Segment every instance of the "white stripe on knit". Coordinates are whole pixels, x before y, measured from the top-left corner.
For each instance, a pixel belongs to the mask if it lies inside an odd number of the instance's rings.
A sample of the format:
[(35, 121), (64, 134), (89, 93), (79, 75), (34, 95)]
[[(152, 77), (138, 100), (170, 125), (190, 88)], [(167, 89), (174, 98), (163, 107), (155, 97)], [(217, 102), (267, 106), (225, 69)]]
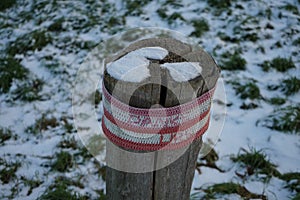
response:
[[(160, 134), (151, 134), (139, 133), (122, 129), (108, 120), (105, 116), (104, 118), (104, 122), (108, 130), (113, 134), (125, 140), (138, 143), (147, 144), (159, 144), (160, 142)], [(176, 135), (174, 140), (172, 140), (172, 143), (178, 143), (184, 141), (193, 136), (204, 127), (210, 116), (208, 113), (202, 120), (201, 120), (194, 125), (187, 129), (183, 131), (176, 132)], [(170, 142), (171, 136), (171, 134), (163, 134), (163, 142)]]
[[(166, 117), (165, 116), (159, 117), (154, 116), (150, 116), (151, 122), (151, 123), (146, 124), (145, 123), (143, 127), (148, 128), (157, 128), (170, 127), (174, 127), (174, 125), (165, 122), (169, 122), (177, 118), (178, 116), (178, 120), (176, 120), (177, 124), (181, 124), (185, 122), (193, 119), (200, 116), (202, 114), (207, 111), (210, 107), (211, 103), (210, 99), (208, 99), (201, 104), (200, 104), (196, 107), (188, 111), (184, 111), (184, 112)], [(105, 99), (104, 98), (103, 105), (106, 109), (114, 118), (131, 126), (137, 126), (141, 127), (141, 124), (136, 123), (135, 124), (133, 120), (130, 121), (129, 119), (139, 119), (142, 121), (149, 116), (143, 117), (145, 116), (143, 116), (126, 112), (111, 104)]]

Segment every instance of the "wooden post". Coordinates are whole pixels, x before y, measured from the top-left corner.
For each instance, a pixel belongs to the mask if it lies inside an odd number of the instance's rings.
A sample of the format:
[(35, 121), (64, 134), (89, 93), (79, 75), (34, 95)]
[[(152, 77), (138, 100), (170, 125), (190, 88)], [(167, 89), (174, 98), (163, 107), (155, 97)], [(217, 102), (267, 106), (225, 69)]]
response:
[[(142, 108), (150, 108), (154, 105), (159, 104), (164, 107), (172, 107), (193, 100), (193, 94), (199, 96), (206, 92), (214, 86), (219, 76), (220, 70), (210, 56), (202, 50), (193, 51), (191, 46), (176, 40), (168, 38), (158, 38), (154, 39), (148, 39), (137, 42), (131, 45), (119, 54), (109, 59), (105, 62), (111, 62), (115, 61), (131, 51), (144, 47), (149, 47), (158, 46), (166, 49), (170, 52), (163, 62), (180, 62), (184, 61), (193, 62), (199, 62), (202, 67), (202, 75), (186, 82), (176, 82), (170, 74), (168, 70), (159, 66), (163, 61), (151, 60), (149, 68), (151, 76), (148, 80), (138, 83), (129, 82), (117, 80), (113, 77), (105, 70), (104, 75), (104, 84), (108, 92), (123, 102), (129, 102), (130, 106)], [(107, 199), (112, 200), (189, 200), (192, 181), (194, 176), (197, 158), (202, 144), (202, 136), (192, 143), (184, 153), (171, 164), (161, 169), (143, 173), (130, 173), (107, 167), (106, 172), (106, 191)], [(120, 165), (128, 164), (133, 161), (128, 160), (124, 153), (113, 148), (114, 144), (107, 141), (107, 159), (120, 160)], [(174, 155), (174, 151), (162, 151), (155, 153), (154, 157), (145, 158), (145, 162), (153, 162), (153, 169), (157, 169), (156, 167), (157, 163), (168, 159)], [(153, 79), (159, 79), (162, 84), (153, 84)], [(129, 91), (134, 90), (133, 96)], [(146, 151), (134, 151), (142, 153)], [(133, 163), (138, 165), (141, 163)]]

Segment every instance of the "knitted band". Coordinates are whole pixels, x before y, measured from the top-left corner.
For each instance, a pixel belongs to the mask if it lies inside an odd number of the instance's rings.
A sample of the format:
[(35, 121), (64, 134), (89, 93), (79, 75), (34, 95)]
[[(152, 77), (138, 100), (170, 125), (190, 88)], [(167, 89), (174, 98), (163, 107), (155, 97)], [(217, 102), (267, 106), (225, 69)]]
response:
[(210, 116), (210, 109), (212, 96), (214, 92), (214, 88), (189, 102), (176, 106), (168, 108), (155, 108), (147, 109), (132, 107), (120, 101), (114, 97), (108, 92), (103, 83), (103, 99), (104, 115), (102, 121), (102, 125), (104, 133), (108, 138), (112, 142), (118, 146), (128, 149), (135, 150), (155, 151), (163, 148), (168, 150), (181, 148), (189, 144), (194, 140), (198, 138), (208, 129)]

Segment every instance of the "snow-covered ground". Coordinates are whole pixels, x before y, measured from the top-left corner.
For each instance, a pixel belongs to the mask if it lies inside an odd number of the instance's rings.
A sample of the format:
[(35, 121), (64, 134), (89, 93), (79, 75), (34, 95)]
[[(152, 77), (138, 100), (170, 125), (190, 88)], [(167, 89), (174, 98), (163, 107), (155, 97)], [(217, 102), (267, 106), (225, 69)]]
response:
[[(230, 0), (226, 1), (210, 0), (199, 1), (195, 0), (150, 1), (142, 0), (138, 4), (131, 0), (71, 1), (18, 0), (10, 8), (4, 9), (5, 2), (0, 4), (0, 151), (0, 199), (35, 199), (49, 195), (49, 191), (71, 191), (68, 195), (90, 199), (100, 199), (105, 189), (104, 163), (100, 163), (87, 152), (81, 143), (74, 124), (72, 109), (72, 93), (79, 68), (93, 48), (113, 35), (122, 31), (137, 27), (152, 27), (169, 28), (191, 37), (213, 57), (219, 65), (223, 67), (222, 73), (227, 97), (227, 115), (223, 130), (214, 149), (218, 156), (214, 163), (216, 168), (207, 165), (208, 158), (199, 160), (200, 172), (196, 169), (193, 190), (195, 199), (204, 198), (211, 198), (207, 189), (214, 190), (210, 195), (218, 199), (242, 199), (241, 194), (227, 194), (212, 187), (219, 183), (235, 183), (245, 187), (251, 193), (265, 196), (269, 199), (293, 199), (300, 190), (300, 140), (299, 133), (300, 115), (299, 106), (300, 100), (299, 81), (294, 81), (294, 93), (285, 92), (289, 87), (284, 80), (293, 77), (300, 79), (300, 0), (279, 0), (275, 1), (261, 0)], [(280, 174), (259, 171), (254, 163), (254, 173), (251, 173), (251, 165), (244, 166), (243, 162), (233, 162), (241, 155), (252, 155), (256, 153), (266, 156)], [(279, 125), (286, 121), (289, 125), (271, 130), (272, 122), (265, 123), (276, 109), (281, 114), (285, 108), (295, 115), (286, 115), (274, 124)], [(95, 95), (97, 109), (101, 110), (101, 87)], [(276, 69), (276, 61), (285, 67), (292, 65), (290, 69)], [(286, 173), (295, 172), (293, 178), (287, 179)], [(279, 57), (287, 60), (278, 62)], [(244, 68), (236, 69), (244, 64)]]

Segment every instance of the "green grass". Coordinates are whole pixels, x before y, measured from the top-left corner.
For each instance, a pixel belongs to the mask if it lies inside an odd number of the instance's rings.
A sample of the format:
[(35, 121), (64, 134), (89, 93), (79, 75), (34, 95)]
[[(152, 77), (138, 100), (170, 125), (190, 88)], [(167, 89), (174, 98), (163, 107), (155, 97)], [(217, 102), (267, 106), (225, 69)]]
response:
[(253, 42), (257, 42), (259, 39), (259, 37), (257, 33), (256, 32), (252, 32), (250, 33), (246, 33), (242, 35), (241, 40), (244, 40)]
[(71, 138), (68, 138), (61, 140), (59, 144), (58, 143), (58, 147), (62, 148), (66, 148), (69, 149), (67, 148), (71, 149), (75, 149), (74, 150), (78, 148), (77, 142), (74, 137), (69, 137)]
[(56, 118), (53, 117), (51, 118), (46, 117), (46, 115), (42, 115), (42, 117), (36, 121), (37, 122), (33, 125), (28, 127), (26, 130), (27, 133), (31, 133), (36, 135), (37, 134), (41, 133), (43, 131), (47, 130), (51, 128), (57, 127), (59, 124), (59, 123)]
[(49, 2), (45, 1), (34, 1), (33, 4), (33, 9), (40, 10), (44, 9), (48, 4), (49, 6)]
[[(42, 200), (86, 200), (90, 199), (90, 197), (81, 195), (77, 193), (70, 190), (69, 188), (71, 187), (75, 188), (74, 187), (82, 189), (85, 187), (79, 180), (72, 180), (72, 179), (61, 176), (57, 176), (59, 177), (56, 177), (54, 183), (48, 187), (46, 191), (37, 199)], [(80, 179), (80, 177), (77, 178)]]
[(278, 41), (272, 46), (275, 46), (275, 48), (281, 48), (282, 46), (281, 42), (279, 41)]
[(300, 200), (300, 192), (299, 192), (291, 199), (294, 200)]
[(274, 98), (270, 98), (268, 101), (270, 104), (275, 105), (281, 105), (285, 104), (286, 100), (284, 98), (278, 97), (272, 97)]
[(172, 6), (174, 8), (178, 8), (183, 7), (181, 0), (167, 0), (162, 4), (165, 6)]
[(287, 182), (286, 188), (288, 188), (292, 191), (294, 191), (298, 193), (300, 193), (300, 173), (298, 172), (292, 172), (288, 173), (282, 174), (280, 178), (285, 181)]
[(95, 163), (97, 171), (98, 176), (102, 178), (102, 180), (106, 181), (106, 165), (103, 165), (97, 162), (98, 163)]
[[(87, 16), (85, 17), (81, 16), (77, 16), (79, 17), (75, 19), (70, 19), (70, 17), (67, 21), (72, 23), (72, 24), (71, 28), (69, 25), (69, 29), (70, 28), (77, 31), (83, 32), (87, 32), (93, 28), (96, 25), (103, 22), (96, 21), (98, 20), (93, 18), (95, 17), (91, 16), (91, 13), (86, 13)], [(89, 18), (85, 18), (88, 17), (89, 15)], [(68, 23), (67, 24), (68, 26)]]
[(222, 54), (223, 60), (221, 66), (222, 69), (231, 71), (236, 70), (244, 70), (246, 69), (246, 65), (247, 63), (245, 59), (241, 57), (239, 53), (237, 52), (230, 54), (229, 52), (225, 52), (227, 53)]
[(249, 99), (253, 100), (256, 99), (260, 99), (261, 97), (260, 91), (258, 86), (253, 82), (249, 82), (243, 85), (240, 85), (235, 88), (236, 92), (236, 96), (237, 95), (242, 99)]
[(48, 28), (49, 31), (55, 32), (59, 32), (64, 31), (63, 26), (64, 19), (62, 18), (55, 20)]
[(296, 46), (300, 46), (300, 37), (296, 39), (295, 39), (292, 44)]
[(59, 60), (52, 55), (46, 55), (40, 60), (42, 65), (46, 67), (48, 69), (55, 73), (61, 69), (59, 67), (63, 66), (61, 65)]
[(104, 190), (102, 189), (94, 191), (97, 192), (98, 196), (99, 194), (99, 199), (97, 200), (107, 200), (105, 193), (104, 195)]
[[(214, 164), (215, 162), (219, 160), (219, 157), (216, 151), (212, 148), (207, 155), (200, 159), (206, 161), (206, 163)], [(204, 147), (202, 148), (211, 148), (209, 144), (204, 143), (203, 145)]]
[(219, 172), (223, 173), (224, 171), (216, 165), (216, 161), (220, 160), (219, 159), (219, 157), (216, 151), (212, 148), (211, 149), (211, 145), (207, 143), (203, 143), (203, 151), (205, 152), (209, 150), (209, 153), (205, 156), (199, 160), (198, 160), (196, 165), (196, 169), (201, 175), (201, 171), (200, 167), (207, 167), (218, 170)]
[(23, 101), (31, 102), (36, 100), (40, 100), (41, 98), (42, 97), (38, 94), (41, 90), (44, 83), (44, 82), (38, 79), (34, 79), (36, 80), (26, 80), (25, 82), (19, 83), (18, 82), (17, 87), (12, 93), (13, 100), (15, 100), (19, 99)]
[(300, 134), (300, 104), (296, 104), (274, 110), (273, 113), (266, 117), (266, 118), (262, 120), (258, 120), (257, 124), (262, 124), (262, 126), (264, 126), (273, 130), (281, 131), (282, 132), (296, 134)]
[(288, 11), (292, 12), (293, 14), (298, 15), (299, 13), (297, 6), (290, 4), (288, 4), (283, 7), (283, 8)]
[(258, 32), (257, 29), (259, 28), (254, 28), (244, 27), (242, 26), (246, 26), (249, 24), (253, 25), (253, 24), (257, 25), (258, 23), (257, 19), (252, 17), (247, 17), (246, 19), (241, 22), (241, 24), (239, 24), (233, 28), (234, 34), (238, 36), (235, 36), (234, 41), (235, 39), (237, 43), (240, 43), (240, 41), (247, 41), (256, 42), (260, 39), (257, 33)]
[(3, 11), (15, 5), (16, 4), (16, 0), (1, 0), (0, 3), (0, 11)]
[(163, 19), (165, 19), (169, 16), (165, 13), (167, 12), (167, 8), (163, 7), (161, 8), (160, 8), (156, 11), (160, 18), (161, 17)]
[(96, 90), (90, 95), (89, 100), (93, 101), (91, 102), (94, 103), (95, 107), (97, 107), (102, 100), (102, 94), (97, 90)]
[[(13, 82), (15, 81), (16, 84), (16, 89), (13, 90), (11, 96), (13, 101), (19, 99), (25, 101), (32, 101), (40, 99), (40, 97), (38, 94), (42, 88), (43, 83), (40, 79), (31, 80), (29, 76), (28, 78), (29, 72), (29, 71), (20, 64), (19, 61), (10, 56), (5, 58), (0, 58), (0, 92), (5, 93), (9, 92)], [(16, 81), (17, 80), (21, 80), (20, 81)]]
[(39, 124), (40, 131), (41, 130), (48, 130), (49, 128), (53, 128), (57, 126), (58, 126), (58, 122), (56, 118), (53, 117), (49, 118), (45, 117), (45, 115), (43, 115), (41, 119), (39, 119), (37, 123)]
[(282, 80), (280, 84), (272, 85), (268, 85), (268, 87), (267, 88), (272, 91), (280, 89), (286, 96), (292, 95), (298, 93), (300, 90), (300, 79), (294, 76), (292, 76), (288, 78)]
[(43, 181), (36, 179), (28, 179), (22, 176), (21, 179), (23, 182), (25, 186), (29, 187), (29, 189), (27, 193), (27, 197), (28, 196), (32, 193), (33, 189), (38, 188), (43, 182)]
[(174, 23), (174, 21), (178, 20), (185, 21), (185, 19), (180, 13), (176, 12), (173, 13), (169, 16), (167, 18), (168, 23), (170, 24)]
[(252, 102), (248, 103), (243, 102), (243, 103), (240, 107), (241, 109), (246, 110), (254, 109), (258, 107), (258, 105), (257, 104)]
[(146, 0), (125, 0), (125, 3), (127, 11), (126, 11), (125, 15), (137, 16), (141, 16), (139, 15), (143, 14), (143, 7), (149, 3), (150, 2), (152, 1)]
[(265, 61), (261, 64), (258, 65), (262, 68), (262, 69), (264, 72), (268, 72), (270, 69), (271, 68), (270, 61)]
[(64, 187), (60, 186), (59, 186), (52, 191), (48, 191), (39, 198), (39, 200), (71, 200), (77, 200), (81, 198), (76, 194), (71, 193), (71, 192), (66, 190)]
[(258, 173), (268, 175), (266, 176), (271, 177), (273, 176), (278, 177), (282, 174), (276, 169), (276, 165), (270, 162), (265, 153), (261, 150), (257, 150), (253, 148), (249, 151), (243, 150), (243, 153), (238, 153), (238, 155), (236, 156), (231, 157), (232, 162), (240, 163), (242, 167), (246, 168), (247, 174), (248, 175), (252, 175)]
[(294, 76), (287, 79), (284, 79), (280, 85), (281, 91), (286, 95), (292, 95), (298, 92), (299, 92), (300, 88), (300, 79), (298, 79), (298, 78)]
[(2, 169), (0, 172), (0, 180), (1, 180), (3, 184), (5, 184), (9, 183), (12, 179), (16, 178), (15, 172), (17, 171), (17, 168), (4, 168), (6, 169)]
[(275, 69), (280, 72), (284, 72), (292, 68), (295, 68), (295, 65), (291, 58), (288, 59), (286, 58), (277, 57), (270, 61), (264, 61), (260, 66), (262, 67), (263, 71), (268, 72), (271, 68)]
[(73, 159), (71, 154), (67, 152), (63, 151), (60, 151), (62, 152), (56, 154), (56, 159), (54, 163), (52, 165), (52, 169), (56, 171), (63, 172), (65, 172), (69, 170), (73, 165)]
[(13, 162), (7, 162), (7, 161), (2, 159), (0, 164), (4, 166), (4, 168), (0, 170), (0, 179), (3, 184), (7, 184), (12, 180), (17, 178), (16, 174), (15, 174), (19, 168), (20, 166), (21, 168), (21, 163), (17, 161)]
[(208, 22), (204, 19), (203, 18), (201, 19), (193, 19), (191, 22), (192, 26), (193, 24), (194, 30), (190, 35), (191, 36), (197, 37), (201, 37), (205, 32), (209, 31), (209, 26)]
[(225, 34), (227, 33), (222, 32), (218, 32), (218, 38), (219, 36), (221, 40), (228, 42), (234, 43), (238, 43), (241, 41), (239, 39), (235, 37), (231, 37), (227, 35)]
[(264, 53), (266, 52), (264, 47), (260, 45), (260, 46), (256, 48), (255, 52), (259, 52), (258, 51), (262, 53), (262, 54), (266, 54)]
[(65, 116), (61, 118), (62, 123), (67, 134), (68, 133), (72, 133), (76, 130), (75, 129), (72, 122), (74, 122), (70, 119), (67, 118), (69, 117), (65, 117)]
[(84, 187), (84, 185), (78, 180), (73, 180), (69, 178), (63, 176), (59, 176), (57, 177), (56, 177), (53, 185), (49, 187), (51, 189), (56, 187), (54, 186), (61, 184), (65, 186), (73, 186), (83, 189)]
[(13, 135), (11, 131), (12, 130), (0, 128), (0, 144), (4, 144), (4, 142), (12, 138)]
[(239, 9), (244, 10), (244, 6), (242, 4), (238, 4), (234, 7), (237, 9)]
[(104, 23), (104, 27), (103, 25), (104, 30), (111, 34), (112, 35), (116, 33), (121, 30), (122, 30), (122, 27), (126, 24), (126, 20), (125, 16), (109, 16), (111, 17), (107, 17), (106, 21)]
[(265, 16), (270, 20), (272, 15), (272, 11), (271, 8), (267, 8), (265, 11)]
[(97, 107), (99, 104), (102, 100), (102, 95), (97, 89), (94, 94), (95, 104)]
[[(246, 15), (245, 18), (242, 19), (241, 24), (242, 25), (248, 25), (250, 24), (255, 25), (259, 25), (260, 20), (259, 19), (257, 16), (250, 15)], [(249, 27), (241, 28), (243, 27), (238, 27), (238, 30), (241, 29), (244, 31), (250, 31), (254, 29)]]
[(267, 197), (263, 195), (257, 194), (251, 192), (245, 187), (239, 184), (231, 182), (227, 182), (229, 183), (221, 183), (210, 186), (206, 189), (204, 189), (204, 192), (206, 192), (206, 194), (203, 199), (214, 199), (220, 197), (221, 197), (224, 195), (236, 194), (240, 195), (243, 199), (267, 199)]
[(184, 17), (178, 12), (174, 12), (170, 15), (167, 14), (168, 9), (166, 7), (162, 7), (160, 8), (156, 11), (159, 17), (167, 21), (170, 25), (174, 23), (176, 20), (185, 21), (186, 21)]
[(17, 60), (12, 57), (8, 57), (6, 58), (0, 58), (0, 92), (6, 93), (9, 91), (13, 81), (17, 79), (21, 80), (26, 78), (28, 73), (28, 70), (21, 65), (18, 60)]
[(213, 7), (219, 9), (226, 9), (230, 7), (233, 1), (234, 0), (207, 0), (208, 5), (211, 7)]
[(24, 54), (28, 51), (31, 51), (40, 50), (50, 43), (52, 43), (52, 39), (50, 35), (45, 31), (41, 31), (37, 30), (19, 37), (14, 42), (10, 43), (7, 49), (7, 53), (13, 56), (17, 54)]
[(38, 199), (39, 200), (87, 200), (88, 198), (89, 197), (82, 196), (76, 193), (69, 191), (66, 185), (59, 183), (61, 184), (56, 185), (56, 187), (55, 188), (51, 190), (49, 189), (45, 191), (45, 193), (41, 195)]
[(111, 16), (107, 22), (107, 27), (111, 28), (115, 26), (119, 26), (123, 24), (122, 20), (119, 19), (119, 18), (112, 16)]
[(85, 146), (81, 146), (80, 148), (79, 146), (79, 151), (73, 155), (75, 156), (73, 157), (77, 157), (76, 158), (80, 156), (82, 158), (83, 162), (92, 158), (93, 156)]

